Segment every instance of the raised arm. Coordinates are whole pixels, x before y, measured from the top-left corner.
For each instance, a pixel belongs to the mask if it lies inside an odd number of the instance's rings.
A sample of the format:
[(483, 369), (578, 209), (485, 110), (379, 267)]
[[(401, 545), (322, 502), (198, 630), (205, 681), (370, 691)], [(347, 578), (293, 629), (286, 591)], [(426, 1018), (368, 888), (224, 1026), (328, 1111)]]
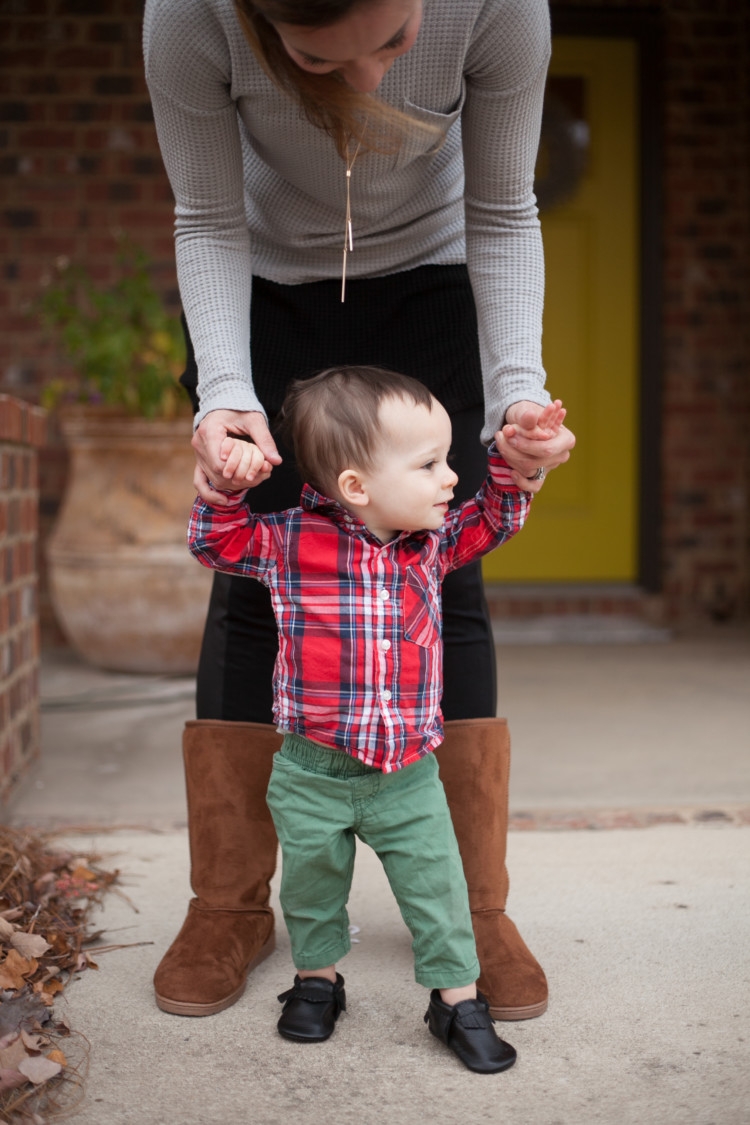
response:
[[(449, 512), (445, 524), (445, 534), (441, 547), (441, 556), (444, 573), (457, 568), (485, 554), (506, 542), (521, 530), (527, 518), (533, 496), (543, 487), (544, 479), (530, 480), (509, 464), (497, 446), (503, 435), (499, 431), (488, 451), (488, 475), (477, 495)], [(566, 412), (559, 399), (542, 410), (540, 417), (540, 428), (552, 440), (560, 435)]]
[(210, 505), (196, 498), (190, 517), (187, 540), (189, 550), (204, 566), (230, 574), (242, 575), (264, 581), (269, 571), (275, 564), (281, 549), (281, 533), (283, 526), (283, 515), (264, 516), (252, 513), (240, 493), (235, 495), (218, 504), (216, 496)]

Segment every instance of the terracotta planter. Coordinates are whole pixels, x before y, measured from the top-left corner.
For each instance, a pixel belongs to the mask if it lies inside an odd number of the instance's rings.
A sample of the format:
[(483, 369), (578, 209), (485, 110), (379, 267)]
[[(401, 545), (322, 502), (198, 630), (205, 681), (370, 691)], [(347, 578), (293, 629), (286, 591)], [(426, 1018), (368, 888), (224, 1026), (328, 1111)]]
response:
[(151, 420), (127, 416), (114, 409), (83, 407), (64, 411), (60, 422), (70, 450), (71, 461), (67, 492), (47, 548), (52, 601), (60, 623), (71, 644), (86, 661), (103, 668), (129, 672), (187, 674), (195, 672), (212, 575), (190, 556), (186, 546), (187, 521), (194, 497), (190, 418)]

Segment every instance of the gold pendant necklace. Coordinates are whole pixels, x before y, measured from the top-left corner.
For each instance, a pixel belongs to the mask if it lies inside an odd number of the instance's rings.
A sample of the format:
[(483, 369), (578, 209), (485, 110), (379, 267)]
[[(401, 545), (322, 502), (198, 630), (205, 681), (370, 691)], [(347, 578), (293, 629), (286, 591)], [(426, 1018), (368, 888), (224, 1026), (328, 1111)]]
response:
[(349, 144), (347, 140), (346, 153), (346, 205), (345, 234), (343, 250), (342, 273), (341, 302), (344, 303), (345, 299), (346, 276), (347, 260), (348, 253), (353, 252), (353, 241), (351, 215), (351, 209), (350, 190), (352, 169), (359, 153), (367, 123), (366, 120), (353, 156), (349, 158)]

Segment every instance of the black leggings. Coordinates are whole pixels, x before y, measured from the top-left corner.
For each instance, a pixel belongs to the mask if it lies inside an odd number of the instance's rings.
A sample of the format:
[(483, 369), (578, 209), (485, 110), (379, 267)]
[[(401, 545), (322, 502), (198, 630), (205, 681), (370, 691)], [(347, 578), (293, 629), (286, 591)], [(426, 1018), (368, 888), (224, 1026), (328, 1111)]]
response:
[[(422, 267), (408, 273), (347, 283), (347, 304), (341, 307), (338, 282), (283, 287), (254, 278), (252, 314), (253, 364), (258, 395), (272, 414), (280, 406), (286, 383), (336, 363), (380, 364), (422, 379), (447, 407), (453, 422), (453, 466), (459, 478), (454, 503), (475, 495), (487, 472), (486, 452), (478, 440), (483, 418), (476, 318), (466, 267)], [(196, 701), (198, 718), (272, 723), (272, 674), (278, 647), (276, 626), (268, 590), (255, 580), (215, 574), (199, 664)], [(442, 704), (445, 719), (494, 717), (496, 713), (495, 644), (478, 561), (448, 575), (443, 584), (444, 689)], [(284, 461), (251, 495), (255, 511), (275, 511), (298, 505), (302, 486), (289, 451), (278, 445)], [(197, 375), (189, 339), (188, 367), (182, 381), (193, 395)]]

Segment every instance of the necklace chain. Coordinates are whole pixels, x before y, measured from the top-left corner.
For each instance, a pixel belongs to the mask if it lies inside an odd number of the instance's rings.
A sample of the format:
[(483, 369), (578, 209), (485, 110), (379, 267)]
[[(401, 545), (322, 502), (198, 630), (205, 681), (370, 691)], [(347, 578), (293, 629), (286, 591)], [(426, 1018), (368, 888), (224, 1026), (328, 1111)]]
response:
[(367, 122), (366, 121), (352, 158), (349, 157), (349, 140), (346, 146), (346, 205), (345, 230), (343, 250), (342, 271), (341, 302), (344, 303), (345, 299), (347, 259), (348, 254), (354, 250), (352, 227), (350, 190), (352, 170), (360, 150)]

